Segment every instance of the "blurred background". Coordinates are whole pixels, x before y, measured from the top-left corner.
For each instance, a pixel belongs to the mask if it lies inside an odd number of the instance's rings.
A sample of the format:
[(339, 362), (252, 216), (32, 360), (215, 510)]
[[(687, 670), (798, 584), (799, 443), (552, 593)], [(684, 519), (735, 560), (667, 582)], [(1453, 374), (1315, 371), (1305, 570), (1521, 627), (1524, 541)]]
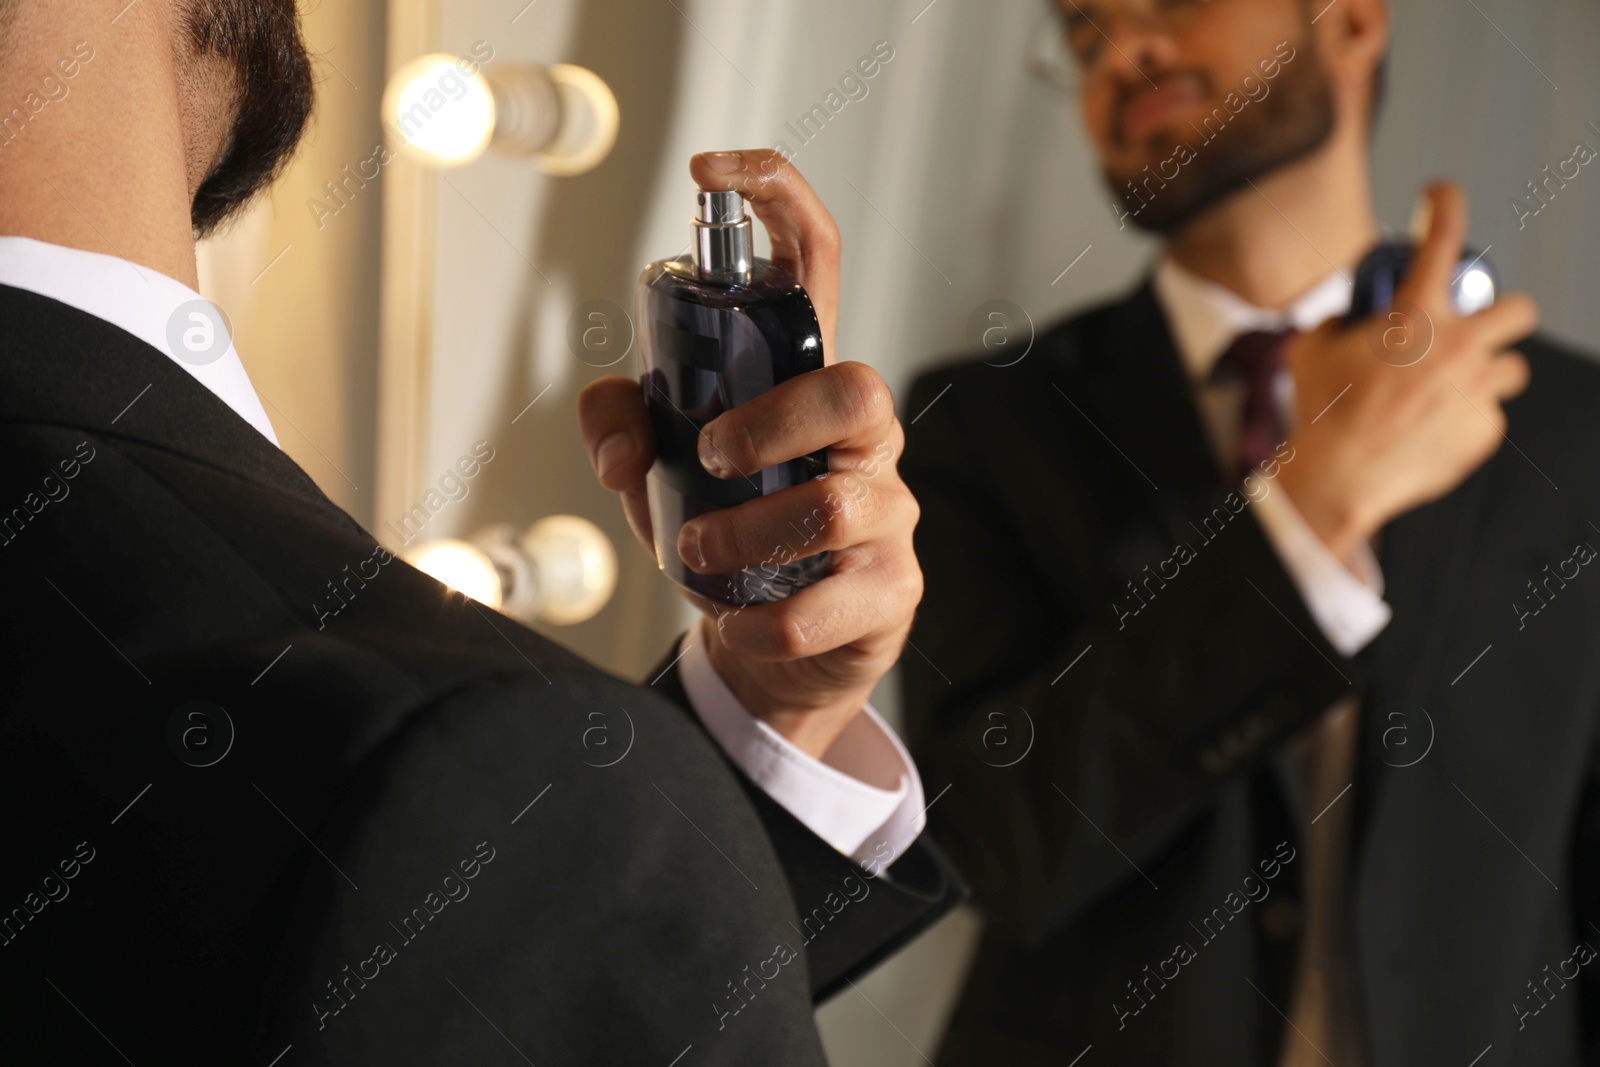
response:
[[(1068, 311), (1132, 286), (1149, 265), (1150, 243), (1119, 225), (1078, 128), (1073, 97), (1029, 70), (1040, 36), (1053, 30), (1044, 0), (420, 0), (308, 0), (301, 5), (321, 84), (316, 127), (274, 194), (201, 252), (202, 290), (232, 317), (237, 346), (286, 450), (341, 504), (391, 547), (405, 515), (479, 441), (495, 451), (464, 497), (430, 516), (424, 538), (460, 537), (497, 522), (520, 529), (547, 515), (574, 514), (596, 522), (618, 551), (617, 593), (591, 620), (544, 630), (622, 676), (640, 679), (688, 621), (680, 599), (628, 532), (615, 501), (596, 486), (576, 431), (575, 396), (595, 376), (638, 373), (627, 312), (643, 264), (686, 251), (694, 199), (686, 161), (696, 150), (782, 146), (830, 207), (845, 240), (838, 356), (872, 363), (898, 392), (918, 369), (975, 348), (974, 316), (994, 299), (1016, 306), (1014, 345)], [(1395, 0), (1395, 36), (1376, 149), (1377, 205), (1386, 226), (1404, 231), (1419, 184), (1437, 174), (1463, 182), (1472, 204), (1471, 242), (1488, 250), (1506, 285), (1534, 293), (1550, 333), (1599, 348), (1600, 170), (1586, 165), (1532, 218), (1511, 203), (1582, 144), (1600, 149), (1600, 7), (1589, 0)], [(435, 170), (381, 149), (398, 138), (382, 124), (384, 85), (408, 60), (432, 51), (480, 58), (486, 71), (526, 64), (573, 63), (596, 73), (614, 93), (621, 119), (610, 155), (581, 176), (552, 176), (531, 160), (491, 152), (465, 166)], [(818, 1013), (831, 1060), (842, 1067), (929, 1063), (973, 945), (977, 920), (961, 912)], [(895, 718), (896, 687), (886, 682), (875, 703)], [(869, 55), (880, 65), (869, 80), (854, 68)]]

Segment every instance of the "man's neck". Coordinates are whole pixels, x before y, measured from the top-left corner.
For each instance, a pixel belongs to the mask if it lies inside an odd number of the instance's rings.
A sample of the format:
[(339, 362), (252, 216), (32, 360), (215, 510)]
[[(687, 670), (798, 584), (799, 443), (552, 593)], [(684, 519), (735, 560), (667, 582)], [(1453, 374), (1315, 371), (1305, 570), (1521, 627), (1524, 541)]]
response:
[(1333, 271), (1351, 275), (1362, 256), (1378, 241), (1380, 233), (1372, 206), (1365, 144), (1342, 144), (1337, 134), (1320, 151), (1253, 181), (1168, 239), (1164, 250), (1180, 267), (1226, 288), (1256, 307), (1282, 310)]
[[(198, 283), (190, 216), (191, 200), (171, 43), (170, 4), (145, 2), (132, 5), (112, 23), (105, 4), (86, 0), (52, 0), (21, 5), (0, 72), (0, 232), (122, 257), (195, 287)], [(80, 42), (93, 48), (93, 58), (65, 77)]]

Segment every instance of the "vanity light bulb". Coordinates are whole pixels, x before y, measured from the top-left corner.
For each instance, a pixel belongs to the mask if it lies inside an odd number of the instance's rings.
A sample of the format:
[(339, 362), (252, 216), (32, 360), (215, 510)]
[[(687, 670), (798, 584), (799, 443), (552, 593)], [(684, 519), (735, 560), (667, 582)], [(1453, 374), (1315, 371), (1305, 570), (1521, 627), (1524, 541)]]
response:
[(465, 165), (481, 156), (493, 137), (496, 124), (496, 101), (486, 77), (460, 57), (437, 53), (420, 57), (399, 69), (391, 79), (384, 95), (383, 118), (400, 151), (431, 165), (446, 167)]
[(615, 144), (620, 122), (617, 100), (604, 80), (590, 70), (569, 64), (541, 65), (504, 62), (489, 66), (438, 52), (423, 56), (401, 67), (390, 80), (384, 96), (382, 117), (390, 139), (401, 153), (432, 167), (456, 167), (476, 160), (488, 147), (505, 156), (531, 159), (543, 172), (555, 176), (572, 176), (588, 172), (605, 159)]
[(609, 539), (597, 525), (579, 516), (557, 515), (538, 520), (518, 538), (518, 545), (537, 568), (541, 598), (537, 619), (555, 625), (571, 625), (588, 620), (598, 613), (611, 598), (617, 584), (618, 564), (615, 551)]
[(476, 546), (461, 540), (446, 539), (431, 542), (403, 551), (400, 556), (413, 566), (454, 590), (472, 599), (498, 610), (502, 602), (502, 588), (498, 570), (489, 556)]

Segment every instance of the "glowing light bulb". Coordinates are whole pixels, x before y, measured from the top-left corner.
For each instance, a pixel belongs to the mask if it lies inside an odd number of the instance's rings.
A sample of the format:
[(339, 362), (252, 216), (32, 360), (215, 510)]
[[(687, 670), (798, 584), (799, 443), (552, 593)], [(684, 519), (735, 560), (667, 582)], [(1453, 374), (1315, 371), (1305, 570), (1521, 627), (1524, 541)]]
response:
[(499, 609), (502, 602), (502, 588), (499, 573), (492, 559), (478, 547), (461, 540), (446, 539), (427, 543), (401, 553), (402, 558), (413, 566), (454, 590), (492, 608)]
[(496, 126), (496, 98), (488, 81), (478, 69), (459, 57), (438, 53), (421, 56), (399, 69), (390, 81), (383, 97), (383, 119), (397, 137), (399, 150), (436, 166), (459, 166), (477, 159), (491, 142)]
[(554, 135), (535, 157), (539, 165), (546, 173), (558, 176), (573, 176), (591, 170), (606, 158), (615, 143), (620, 123), (620, 110), (614, 95), (607, 84), (596, 74), (585, 68), (568, 64), (556, 64), (546, 69), (561, 101), (562, 120)]
[(502, 154), (532, 158), (548, 175), (569, 176), (589, 171), (607, 157), (615, 143), (621, 118), (616, 98), (604, 81), (591, 71), (570, 64), (538, 65), (507, 63), (482, 68), (474, 61), (439, 53), (422, 56), (401, 67), (390, 80), (383, 99), (383, 120), (402, 153), (435, 167), (459, 166), (475, 160), (491, 145)]
[(545, 518), (533, 524), (518, 539), (518, 543), (537, 568), (542, 596), (537, 618), (556, 625), (570, 625), (590, 619), (608, 602), (615, 588), (618, 574), (617, 558), (610, 540), (597, 525), (578, 516), (558, 515)]

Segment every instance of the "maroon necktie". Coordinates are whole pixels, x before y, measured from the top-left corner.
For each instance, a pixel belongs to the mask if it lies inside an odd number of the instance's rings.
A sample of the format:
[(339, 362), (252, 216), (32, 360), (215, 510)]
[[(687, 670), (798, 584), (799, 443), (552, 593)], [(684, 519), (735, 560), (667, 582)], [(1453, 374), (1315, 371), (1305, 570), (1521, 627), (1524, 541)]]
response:
[(1289, 330), (1261, 331), (1246, 332), (1237, 337), (1216, 363), (1210, 379), (1214, 382), (1243, 381), (1247, 390), (1240, 422), (1239, 445), (1236, 464), (1236, 475), (1239, 482), (1273, 455), (1286, 436), (1286, 430), (1276, 402), (1274, 382), (1282, 363), (1282, 353)]

